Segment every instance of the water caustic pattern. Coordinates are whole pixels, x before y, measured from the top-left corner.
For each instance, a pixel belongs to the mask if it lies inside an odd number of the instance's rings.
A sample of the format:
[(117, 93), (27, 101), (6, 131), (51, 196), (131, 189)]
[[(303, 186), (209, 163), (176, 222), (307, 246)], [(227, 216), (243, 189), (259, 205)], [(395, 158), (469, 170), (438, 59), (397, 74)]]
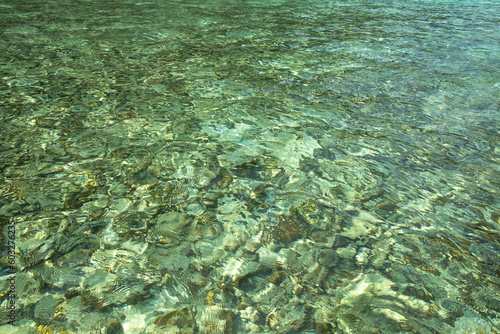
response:
[[(12, 218), (16, 221), (16, 271), (11, 273), (5, 244), (1, 254), (0, 333), (500, 333), (500, 212), (499, 193), (500, 4), (493, 1), (143, 1), (10, 1), (0, 4), (1, 197), (0, 211), (3, 236)], [(8, 324), (8, 279), (15, 277), (17, 319), (14, 326)]]

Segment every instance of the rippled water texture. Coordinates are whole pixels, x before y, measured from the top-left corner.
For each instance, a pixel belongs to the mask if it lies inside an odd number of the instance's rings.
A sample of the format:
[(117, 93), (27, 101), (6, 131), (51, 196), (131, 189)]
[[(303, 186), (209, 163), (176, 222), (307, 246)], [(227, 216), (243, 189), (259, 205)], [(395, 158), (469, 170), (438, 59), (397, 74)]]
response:
[[(0, 4), (0, 176), (0, 224), (4, 242), (12, 219), (16, 220), (16, 271), (9, 270), (6, 242), (2, 243), (0, 333), (477, 333), (500, 333), (500, 170), (499, 104), (500, 100), (500, 4), (496, 1), (143, 1), (7, 1)], [(15, 328), (9, 325), (8, 279), (14, 278), (17, 296)]]

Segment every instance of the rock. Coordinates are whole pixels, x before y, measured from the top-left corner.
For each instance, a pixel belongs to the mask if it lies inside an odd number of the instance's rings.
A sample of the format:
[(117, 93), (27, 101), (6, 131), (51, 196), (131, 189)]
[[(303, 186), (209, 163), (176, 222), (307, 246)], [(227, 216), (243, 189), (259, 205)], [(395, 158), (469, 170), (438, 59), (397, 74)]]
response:
[(170, 330), (178, 329), (182, 329), (183, 333), (195, 333), (196, 324), (193, 312), (190, 307), (185, 307), (183, 308), (177, 309), (166, 314), (159, 316), (155, 318), (154, 323), (158, 328), (165, 329), (172, 329)]

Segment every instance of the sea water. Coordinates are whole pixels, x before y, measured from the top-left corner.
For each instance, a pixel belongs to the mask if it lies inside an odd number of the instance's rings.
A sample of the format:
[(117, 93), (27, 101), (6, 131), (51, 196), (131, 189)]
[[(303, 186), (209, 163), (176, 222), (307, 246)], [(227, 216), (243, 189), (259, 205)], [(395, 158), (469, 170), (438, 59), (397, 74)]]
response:
[(20, 333), (500, 333), (500, 205), (499, 201), (500, 3), (493, 1), (291, 1), (131, 0), (21, 1), (5, 0), (0, 6), (0, 146), (2, 257), (1, 333)]

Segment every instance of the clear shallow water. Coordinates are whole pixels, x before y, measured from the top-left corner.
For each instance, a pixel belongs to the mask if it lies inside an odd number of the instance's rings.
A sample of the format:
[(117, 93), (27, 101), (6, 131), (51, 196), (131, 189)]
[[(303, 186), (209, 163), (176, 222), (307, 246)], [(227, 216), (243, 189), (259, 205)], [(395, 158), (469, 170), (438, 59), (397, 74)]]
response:
[[(495, 333), (500, 331), (499, 200), (499, 5), (494, 2), (466, 1), (413, 1), (402, 3), (370, 1), (304, 1), (246, 2), (227, 1), (97, 2), (8, 2), (1, 5), (0, 99), (2, 124), (0, 148), (2, 231), (6, 237), (10, 218), (16, 219), (16, 273), (2, 269), (2, 291), (8, 291), (7, 279), (15, 276), (18, 298), (16, 327), (19, 333), (253, 333)], [(2, 294), (1, 323), (8, 324), (7, 296)], [(1, 266), (9, 269), (5, 246)], [(7, 333), (13, 329), (6, 325), (0, 328)]]

